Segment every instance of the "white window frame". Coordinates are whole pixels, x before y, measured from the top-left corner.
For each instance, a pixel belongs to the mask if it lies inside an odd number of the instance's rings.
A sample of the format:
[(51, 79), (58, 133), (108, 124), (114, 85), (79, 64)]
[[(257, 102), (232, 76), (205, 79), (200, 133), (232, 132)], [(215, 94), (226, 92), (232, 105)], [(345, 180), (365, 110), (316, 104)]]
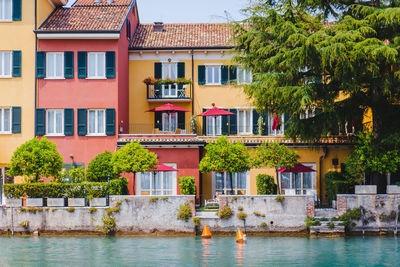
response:
[[(302, 195), (306, 195), (308, 191), (312, 192), (316, 190), (316, 172), (311, 172), (312, 177), (311, 178), (311, 184), (312, 182), (311, 188), (304, 188), (304, 173), (300, 173), (301, 184), (301, 188), (295, 188), (293, 184), (293, 179), (294, 173), (288, 173), (289, 175), (289, 188), (283, 188), (282, 185), (282, 173), (278, 173), (279, 177), (280, 188), (283, 190), (287, 189), (291, 190), (295, 190), (295, 194)], [(316, 163), (300, 163), (306, 166), (311, 168), (316, 171)]]
[[(106, 79), (106, 57), (105, 52), (88, 52), (87, 55), (87, 79)], [(95, 76), (90, 76), (90, 62), (89, 64), (90, 55), (92, 55), (95, 54), (95, 67), (96, 65), (95, 74), (96, 72)], [(103, 76), (99, 76), (98, 73), (99, 68), (98, 67), (98, 56), (101, 55), (104, 57), (104, 66), (102, 66), (104, 69), (104, 74)]]
[(272, 130), (272, 126), (273, 122), (274, 114), (270, 113), (268, 115), (268, 134), (271, 136), (283, 136), (285, 131), (284, 126), (285, 121), (284, 120), (284, 114), (281, 114), (281, 129), (279, 131), (275, 130)]
[[(62, 109), (46, 109), (46, 136), (64, 136), (64, 110)], [(49, 133), (48, 129), (49, 127), (49, 123), (48, 119), (49, 117), (49, 112), (58, 112), (56, 111), (61, 112), (62, 116), (62, 120), (61, 124), (62, 128), (61, 133)], [(53, 120), (54, 125), (54, 129), (56, 129), (56, 118), (57, 118), (55, 114), (54, 115), (54, 122)]]
[[(205, 67), (205, 75), (206, 81), (205, 85), (221, 85), (221, 68), (222, 64), (206, 64)], [(219, 68), (219, 81), (217, 84), (215, 81), (215, 73), (216, 72), (212, 71), (212, 83), (208, 83), (208, 68)]]
[[(106, 110), (104, 109), (88, 109), (87, 114), (87, 136), (105, 136), (106, 134)], [(95, 131), (94, 133), (90, 133), (89, 130), (89, 115), (91, 111), (95, 111)], [(98, 113), (99, 111), (103, 111), (104, 117), (103, 121), (103, 125), (104, 131), (101, 133), (98, 132)]]
[(12, 52), (10, 51), (0, 51), (0, 52), (3, 56), (2, 55), (2, 60), (0, 62), (1, 67), (4, 72), (5, 67), (5, 63), (4, 56), (5, 54), (9, 54), (10, 56), (10, 67), (9, 65), (10, 72), (11, 73), (7, 74), (0, 73), (0, 78), (11, 78), (12, 76), (12, 63), (13, 65)]
[[(249, 108), (237, 108), (237, 133), (240, 135), (249, 135), (253, 133), (253, 109)], [(250, 127), (249, 132), (243, 131), (241, 131), (240, 126), (240, 112), (250, 112)], [(244, 120), (245, 118), (244, 125), (245, 126), (247, 122), (247, 118), (245, 115)], [(244, 128), (245, 130), (245, 127)]]
[[(222, 116), (207, 116), (206, 119), (206, 136), (218, 136), (222, 135)], [(208, 126), (209, 120), (210, 118), (212, 122), (212, 132), (210, 135), (208, 132), (209, 124)], [(217, 127), (216, 121), (219, 120), (220, 122), (220, 126), (218, 130)]]
[[(0, 134), (11, 134), (12, 132), (12, 108), (10, 107), (1, 107), (0, 110), (0, 116), (1, 120), (0, 121), (2, 125), (0, 125), (1, 126), (0, 130)], [(5, 126), (4, 121), (5, 110), (9, 110), (10, 117), (9, 120), (9, 131), (4, 131)]]
[(301, 112), (299, 116), (300, 119), (308, 119), (314, 117), (315, 117), (315, 111), (316, 107), (315, 106), (311, 106), (313, 107), (307, 108), (303, 111), (305, 112)]
[[(46, 52), (46, 79), (63, 79), (65, 78), (64, 73), (64, 52)], [(53, 72), (54, 70), (54, 76), (49, 76), (49, 66), (48, 62), (49, 58), (49, 55), (53, 55), (54, 67)], [(58, 63), (56, 59), (57, 57), (57, 55), (61, 55), (61, 74), (60, 76), (56, 76), (57, 63)]]
[[(167, 172), (155, 172), (161, 175), (161, 188), (162, 189), (156, 190), (161, 192), (157, 196), (169, 195), (170, 196), (177, 195), (177, 171), (175, 171), (171, 173), (173, 173), (172, 180), (172, 193), (170, 194), (165, 194), (165, 191), (170, 191), (170, 189), (164, 189), (164, 174)], [(141, 185), (141, 181), (143, 173), (138, 173), (136, 181), (137, 195), (141, 195), (142, 191), (146, 191), (148, 190), (142, 190)], [(153, 180), (154, 172), (148, 172), (150, 175), (150, 188), (148, 189), (149, 193), (149, 196), (155, 196), (153, 193), (154, 189), (153, 188)], [(164, 165), (177, 169), (177, 164), (175, 163), (163, 163)]]
[(172, 116), (172, 114), (176, 114), (175, 129), (178, 129), (178, 114), (180, 113), (176, 112), (162, 112), (161, 126), (162, 126), (161, 132), (172, 132), (172, 130), (171, 129), (165, 130), (164, 129), (164, 114), (167, 114), (168, 116), (168, 124), (171, 128)]
[[(251, 84), (252, 82), (252, 71), (241, 67), (237, 67), (237, 73), (236, 71), (237, 77), (236, 76), (238, 85), (242, 85)], [(245, 73), (244, 76), (245, 77), (249, 74), (250, 79), (247, 81), (243, 81), (241, 82), (240, 78), (239, 80), (239, 75), (240, 71), (243, 71)]]
[(3, 14), (0, 13), (0, 22), (11, 22), (13, 18), (13, 1), (11, 0), (10, 1), (9, 0), (11, 9), (10, 12), (10, 18), (6, 18), (2, 17), (5, 16), (5, 5), (6, 1), (4, 0), (0, 0), (0, 5), (2, 5), (2, 9), (1, 9), (3, 12)]
[[(234, 189), (233, 187), (234, 193), (234, 195), (237, 195), (240, 190), (245, 190), (244, 195), (246, 195), (250, 193), (250, 173), (248, 170), (247, 172), (243, 172), (246, 176), (246, 188), (244, 189), (240, 188), (240, 189), (237, 188), (238, 183), (237, 182), (237, 173), (232, 173), (232, 179), (236, 180), (235, 181), (234, 183), (235, 185)], [(230, 187), (226, 187), (227, 185), (227, 179), (229, 179), (228, 174), (227, 172), (224, 172), (224, 187), (222, 190), (224, 195), (230, 195), (231, 193), (231, 189)], [(217, 192), (216, 183), (216, 172), (212, 172), (212, 193), (214, 197), (216, 193)]]

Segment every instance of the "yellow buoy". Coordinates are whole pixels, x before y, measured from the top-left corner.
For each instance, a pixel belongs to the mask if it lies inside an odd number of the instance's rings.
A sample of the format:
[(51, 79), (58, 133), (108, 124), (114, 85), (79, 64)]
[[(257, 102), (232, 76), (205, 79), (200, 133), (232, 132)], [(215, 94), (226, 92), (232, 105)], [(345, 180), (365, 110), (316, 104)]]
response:
[(202, 238), (211, 238), (212, 235), (208, 227), (207, 226), (206, 224), (203, 229), (202, 236)]
[(247, 242), (246, 241), (246, 235), (239, 229), (238, 229), (236, 237), (236, 242), (243, 243)]

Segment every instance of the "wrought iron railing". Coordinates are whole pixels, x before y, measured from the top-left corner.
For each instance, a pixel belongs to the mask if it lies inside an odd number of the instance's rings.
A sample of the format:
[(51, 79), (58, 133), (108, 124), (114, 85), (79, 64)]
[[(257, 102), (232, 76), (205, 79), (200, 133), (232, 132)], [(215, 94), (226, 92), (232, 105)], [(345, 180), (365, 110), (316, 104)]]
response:
[(142, 123), (133, 123), (129, 124), (129, 134), (163, 134), (167, 135), (176, 134), (192, 134), (190, 131), (190, 126), (188, 122), (184, 125), (178, 124), (175, 130), (165, 130), (164, 132), (164, 129), (156, 128), (154, 124)]
[(147, 85), (147, 99), (150, 100), (191, 100), (191, 95), (190, 84), (182, 84), (172, 83), (170, 84), (165, 84)]

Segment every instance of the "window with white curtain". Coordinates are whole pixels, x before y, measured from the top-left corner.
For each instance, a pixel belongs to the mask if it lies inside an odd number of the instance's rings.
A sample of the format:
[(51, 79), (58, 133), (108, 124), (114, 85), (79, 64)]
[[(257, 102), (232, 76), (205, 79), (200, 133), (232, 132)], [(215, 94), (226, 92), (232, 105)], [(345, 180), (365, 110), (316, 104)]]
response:
[(238, 109), (237, 117), (237, 121), (238, 133), (241, 134), (251, 134), (252, 132), (252, 127), (253, 123), (252, 118), (252, 109)]
[(0, 51), (0, 78), (8, 78), (12, 76), (12, 52), (4, 51)]
[(0, 0), (0, 21), (12, 21), (12, 0)]
[(206, 66), (206, 85), (220, 85), (221, 83), (221, 66), (219, 65), (215, 66), (211, 65), (210, 66)]
[[(315, 189), (316, 183), (316, 172), (297, 173), (283, 172), (284, 173), (280, 173), (281, 185), (281, 186), (284, 192), (285, 189), (294, 189), (297, 195), (298, 194), (306, 194), (307, 190), (311, 190)], [(301, 163), (304, 165), (313, 169), (314, 170), (316, 170), (316, 164), (314, 163)]]
[(221, 135), (222, 129), (221, 127), (222, 123), (222, 117), (220, 116), (207, 116), (206, 119), (207, 136), (212, 136)]
[(50, 52), (46, 53), (46, 78), (51, 79), (65, 78), (64, 77), (64, 53), (62, 52)]
[(176, 131), (178, 122), (177, 123), (178, 113), (176, 112), (165, 112), (163, 113), (162, 114), (162, 127), (161, 131), (170, 132), (174, 132)]
[[(140, 179), (141, 180), (137, 181), (138, 185), (139, 194), (144, 195), (176, 195), (176, 179), (177, 175), (176, 171), (170, 172), (146, 172), (140, 173)], [(176, 164), (172, 163), (168, 164), (169, 163), (163, 163), (166, 165), (171, 167), (176, 168)]]
[[(177, 80), (177, 63), (163, 63), (162, 66), (162, 79), (166, 79)], [(163, 97), (177, 97), (177, 84), (163, 84), (162, 87), (162, 93)]]
[(105, 53), (103, 52), (89, 52), (88, 55), (88, 78), (98, 78), (100, 79), (105, 78)]
[[(215, 177), (215, 192), (226, 195), (232, 195), (230, 194), (241, 195), (245, 195), (246, 193), (247, 172), (234, 173), (230, 174), (232, 175), (232, 187), (231, 184), (231, 179), (228, 173), (226, 172), (216, 172), (218, 173), (214, 173)], [(233, 188), (233, 192), (232, 194), (232, 190)]]
[(103, 109), (92, 109), (88, 110), (88, 135), (105, 135), (105, 110)]
[(63, 135), (64, 131), (64, 110), (62, 109), (47, 109), (46, 112), (46, 135)]
[(238, 84), (250, 84), (252, 81), (252, 75), (251, 71), (241, 67), (238, 67), (237, 70), (237, 76)]
[(11, 115), (11, 108), (0, 108), (0, 134), (10, 134), (11, 132), (11, 120), (12, 122)]

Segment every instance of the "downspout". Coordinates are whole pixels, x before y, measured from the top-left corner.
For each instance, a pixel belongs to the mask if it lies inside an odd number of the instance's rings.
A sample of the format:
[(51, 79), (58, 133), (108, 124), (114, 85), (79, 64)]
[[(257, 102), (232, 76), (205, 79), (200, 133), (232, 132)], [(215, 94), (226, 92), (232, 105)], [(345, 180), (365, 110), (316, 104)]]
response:
[[(37, 43), (37, 0), (35, 0), (35, 13), (34, 20), (35, 18), (34, 24), (35, 32), (34, 30), (35, 38), (35, 62), (34, 75), (34, 79), (35, 89), (34, 87), (35, 92), (34, 101), (35, 101), (34, 108), (34, 125), (36, 128), (36, 123), (37, 119), (36, 115), (37, 103), (37, 80), (36, 75), (37, 53), (38, 46)], [(36, 136), (36, 132), (34, 130), (34, 137)]]
[(319, 159), (319, 192), (319, 198), (321, 204), (322, 202), (322, 171), (323, 161), (326, 157), (328, 153), (328, 149), (325, 145), (323, 148), (322, 146), (322, 154)]
[(192, 104), (192, 117), (194, 114), (194, 51), (192, 48), (191, 53), (192, 73), (191, 72), (192, 79), (191, 88)]

